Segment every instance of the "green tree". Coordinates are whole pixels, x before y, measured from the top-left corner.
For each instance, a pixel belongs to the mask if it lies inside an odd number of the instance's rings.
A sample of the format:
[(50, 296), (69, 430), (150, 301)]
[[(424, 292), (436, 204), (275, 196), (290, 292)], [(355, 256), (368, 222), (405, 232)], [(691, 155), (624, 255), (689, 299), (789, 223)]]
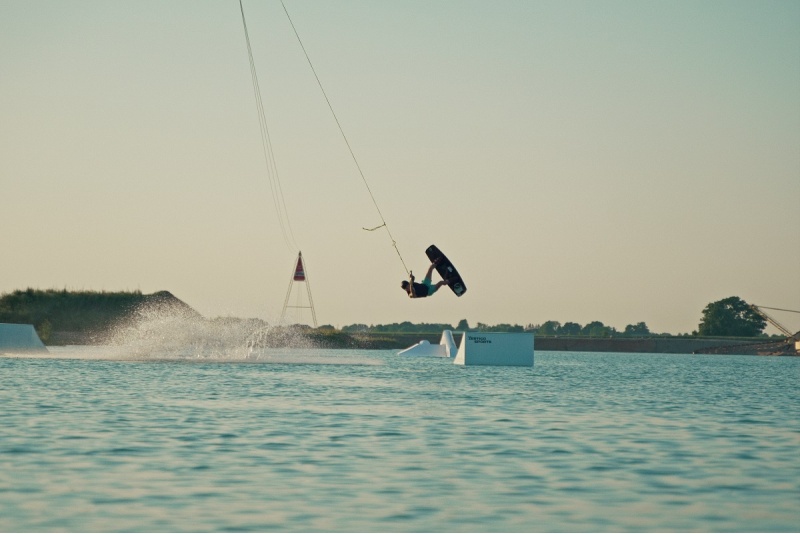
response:
[(537, 330), (537, 334), (542, 335), (557, 335), (561, 326), (560, 321), (549, 320), (539, 326)]
[(558, 333), (559, 335), (570, 336), (581, 335), (582, 326), (578, 323), (570, 322), (565, 323), (559, 328)]
[(708, 304), (704, 309), (702, 318), (698, 330), (700, 336), (719, 336), (752, 337), (760, 335), (766, 327), (766, 321), (759, 315), (743, 300), (734, 296)]
[(583, 327), (581, 334), (592, 337), (610, 337), (617, 332), (613, 327), (604, 325), (601, 321), (592, 321)]
[(634, 325), (632, 324), (627, 325), (624, 331), (624, 335), (629, 336), (647, 336), (651, 334), (651, 333), (645, 322), (640, 322)]
[(470, 329), (467, 319), (464, 319), (460, 320), (455, 329), (455, 330), (460, 331), (469, 331)]
[(516, 333), (520, 333), (524, 331), (524, 328), (520, 325), (516, 324), (512, 325), (507, 323), (502, 323), (492, 326), (488, 326), (482, 331), (490, 332), (494, 332), (507, 333), (511, 332)]

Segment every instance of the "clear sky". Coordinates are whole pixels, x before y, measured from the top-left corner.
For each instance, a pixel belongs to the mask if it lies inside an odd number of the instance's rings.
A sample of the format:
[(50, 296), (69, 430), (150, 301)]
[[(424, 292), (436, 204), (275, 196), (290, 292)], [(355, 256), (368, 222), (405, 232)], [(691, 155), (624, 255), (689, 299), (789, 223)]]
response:
[[(618, 329), (643, 320), (654, 332), (692, 332), (706, 303), (734, 295), (765, 306), (800, 309), (800, 1), (766, 1), (330, 1), (284, 0), (406, 263), (420, 277), (428, 266), (424, 248), (435, 242), (457, 266), (470, 290), (460, 299), (445, 289), (430, 299), (411, 301), (398, 286), (406, 273), (385, 231), (364, 232), (381, 222), (278, 1), (243, 0), (282, 191), (296, 244), (287, 245), (281, 234), (267, 176), (239, 6), (237, 0), (125, 1), (0, 0), (0, 293), (27, 288), (170, 291), (206, 316), (260, 317), (273, 322), (280, 314), (298, 249), (303, 251), (319, 324), (415, 322), (528, 323), (601, 321)], [(791, 327), (800, 328), (798, 316), (779, 316)]]

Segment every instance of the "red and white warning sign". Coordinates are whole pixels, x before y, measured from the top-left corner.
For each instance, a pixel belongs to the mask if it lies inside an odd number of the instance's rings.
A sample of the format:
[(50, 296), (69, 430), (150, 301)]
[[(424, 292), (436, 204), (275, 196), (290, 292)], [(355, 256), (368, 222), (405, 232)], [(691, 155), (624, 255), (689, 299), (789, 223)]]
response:
[(294, 281), (305, 281), (305, 274), (301, 255), (298, 255), (298, 259), (295, 271), (293, 278)]

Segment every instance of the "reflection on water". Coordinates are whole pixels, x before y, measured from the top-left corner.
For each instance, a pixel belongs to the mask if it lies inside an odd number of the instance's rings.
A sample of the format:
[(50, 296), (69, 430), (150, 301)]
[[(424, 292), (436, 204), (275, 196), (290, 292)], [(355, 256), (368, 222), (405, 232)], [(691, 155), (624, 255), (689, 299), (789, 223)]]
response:
[(60, 347), (47, 358), (0, 358), (0, 401), (3, 407), (0, 449), (0, 530), (139, 531), (211, 530), (302, 531), (791, 531), (800, 523), (797, 501), (800, 488), (800, 408), (795, 392), (800, 360), (788, 358), (613, 354), (537, 353), (536, 368), (465, 368), (440, 358), (398, 358), (392, 352), (266, 349), (253, 360), (274, 365), (245, 365), (225, 352), (175, 360), (173, 349), (125, 362), (116, 347)]

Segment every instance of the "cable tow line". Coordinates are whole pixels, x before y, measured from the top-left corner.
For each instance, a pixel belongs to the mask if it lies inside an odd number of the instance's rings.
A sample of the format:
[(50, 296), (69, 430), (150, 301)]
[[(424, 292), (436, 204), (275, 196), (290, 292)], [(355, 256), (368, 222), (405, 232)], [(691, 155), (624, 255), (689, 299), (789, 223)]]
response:
[(247, 49), (250, 67), (253, 89), (259, 122), (262, 144), (262, 150), (267, 169), (267, 174), (274, 207), (284, 241), (288, 249), (298, 248), (296, 242), (287, 209), (273, 150), (260, 89), (254, 58), (243, 6), (242, 0), (239, 0), (240, 9)]
[(382, 224), (372, 229), (363, 228), (368, 231), (373, 231), (381, 228), (385, 228), (387, 233), (407, 275), (411, 274), (405, 263), (394, 239), (369, 185), (347, 137), (335, 112), (328, 96), (305, 47), (287, 9), (283, 0), (281, 0), (281, 4), (297, 39), (304, 54), (338, 128), (353, 160), (375, 208), (381, 220)]

